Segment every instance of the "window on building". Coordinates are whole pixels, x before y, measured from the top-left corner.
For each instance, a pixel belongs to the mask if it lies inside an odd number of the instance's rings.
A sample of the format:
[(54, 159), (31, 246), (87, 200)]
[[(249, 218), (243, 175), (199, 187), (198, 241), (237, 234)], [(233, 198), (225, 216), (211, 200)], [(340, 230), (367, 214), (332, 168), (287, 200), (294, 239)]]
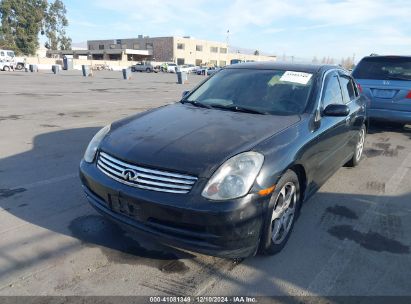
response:
[(202, 62), (202, 60), (200, 59), (196, 59), (195, 62), (196, 67), (197, 66), (201, 66)]
[(214, 53), (218, 53), (218, 47), (210, 47), (210, 52)]
[(185, 59), (183, 58), (177, 58), (177, 65), (184, 65), (185, 63)]
[(104, 45), (99, 45), (99, 50), (104, 50)]
[(146, 49), (148, 50), (152, 50), (153, 48), (153, 43), (146, 43)]
[(185, 48), (185, 45), (182, 43), (177, 43), (177, 49), (182, 50), (186, 49)]
[(121, 47), (123, 49), (127, 49), (127, 44), (122, 44)]
[(222, 60), (220, 60), (220, 66), (222, 67), (226, 65), (226, 61)]
[(116, 39), (116, 44), (121, 44), (121, 40), (119, 38), (117, 41)]
[(201, 45), (196, 45), (196, 51), (202, 52), (203, 50), (203, 46)]
[(227, 48), (220, 48), (220, 53), (225, 54), (227, 53)]
[(213, 66), (217, 66), (217, 60), (210, 60), (210, 64), (215, 65)]
[(90, 50), (94, 50), (94, 45), (89, 45), (88, 48)]
[(140, 49), (140, 44), (138, 43), (134, 43), (133, 45), (133, 49)]

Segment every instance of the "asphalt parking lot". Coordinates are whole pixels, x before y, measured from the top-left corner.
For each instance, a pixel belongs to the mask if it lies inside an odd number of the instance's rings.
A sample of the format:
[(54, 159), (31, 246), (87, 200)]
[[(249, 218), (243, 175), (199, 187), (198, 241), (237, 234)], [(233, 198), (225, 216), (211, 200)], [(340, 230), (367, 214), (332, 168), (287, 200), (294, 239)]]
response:
[(89, 141), (99, 128), (117, 119), (178, 100), (182, 92), (195, 86), (205, 76), (190, 75), (188, 84), (178, 85), (174, 74), (134, 73), (132, 80), (122, 80), (120, 72), (101, 71), (88, 78), (82, 77), (79, 71), (62, 72), (59, 76), (45, 71), (38, 73), (10, 72), (0, 74), (0, 295), (259, 295), (411, 295), (411, 140), (411, 125), (399, 130), (382, 124), (372, 127), (367, 138), (365, 154), (359, 168), (341, 168), (303, 208), (287, 246), (279, 255), (267, 257), (259, 256), (237, 261), (206, 256), (167, 247), (128, 233), (100, 216), (88, 204), (83, 194), (78, 176), (78, 164)]

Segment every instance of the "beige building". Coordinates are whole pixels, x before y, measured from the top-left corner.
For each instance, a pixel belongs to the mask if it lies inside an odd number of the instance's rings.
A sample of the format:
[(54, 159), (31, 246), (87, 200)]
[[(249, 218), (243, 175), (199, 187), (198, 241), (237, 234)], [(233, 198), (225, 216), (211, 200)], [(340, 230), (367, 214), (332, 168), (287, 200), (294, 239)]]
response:
[(188, 37), (151, 37), (139, 35), (138, 38), (126, 39), (104, 40), (91, 40), (87, 42), (88, 53), (93, 59), (116, 60), (127, 60), (131, 61), (142, 60), (149, 60), (161, 62), (174, 62), (179, 65), (188, 64), (193, 64), (197, 65), (206, 64), (211, 64), (217, 66), (224, 66), (230, 63), (234, 59), (245, 61), (276, 61), (276, 56), (265, 56), (236, 53), (229, 53), (229, 48), (227, 43), (195, 39)]

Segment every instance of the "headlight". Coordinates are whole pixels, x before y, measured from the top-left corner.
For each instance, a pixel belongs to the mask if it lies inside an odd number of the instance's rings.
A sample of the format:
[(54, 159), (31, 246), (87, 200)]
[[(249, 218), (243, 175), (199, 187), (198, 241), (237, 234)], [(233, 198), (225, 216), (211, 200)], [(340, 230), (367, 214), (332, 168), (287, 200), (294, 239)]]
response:
[(259, 153), (250, 151), (239, 154), (226, 161), (213, 175), (202, 192), (202, 196), (208, 199), (215, 200), (225, 200), (237, 198), (246, 195), (249, 191), (255, 180), (263, 164), (264, 156)]
[(89, 163), (93, 163), (98, 148), (102, 140), (110, 130), (111, 125), (109, 125), (102, 128), (102, 129), (97, 132), (90, 142), (85, 152), (84, 156), (84, 160)]

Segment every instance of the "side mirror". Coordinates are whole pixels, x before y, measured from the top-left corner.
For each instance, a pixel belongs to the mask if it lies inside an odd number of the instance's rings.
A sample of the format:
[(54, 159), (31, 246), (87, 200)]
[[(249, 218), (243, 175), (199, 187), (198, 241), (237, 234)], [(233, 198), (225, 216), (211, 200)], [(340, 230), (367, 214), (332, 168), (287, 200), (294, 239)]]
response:
[(191, 91), (183, 91), (182, 96), (182, 98), (186, 97), (190, 92)]
[(329, 104), (323, 111), (323, 116), (324, 116), (343, 117), (348, 115), (350, 112), (350, 110), (348, 106), (347, 105), (337, 104)]

